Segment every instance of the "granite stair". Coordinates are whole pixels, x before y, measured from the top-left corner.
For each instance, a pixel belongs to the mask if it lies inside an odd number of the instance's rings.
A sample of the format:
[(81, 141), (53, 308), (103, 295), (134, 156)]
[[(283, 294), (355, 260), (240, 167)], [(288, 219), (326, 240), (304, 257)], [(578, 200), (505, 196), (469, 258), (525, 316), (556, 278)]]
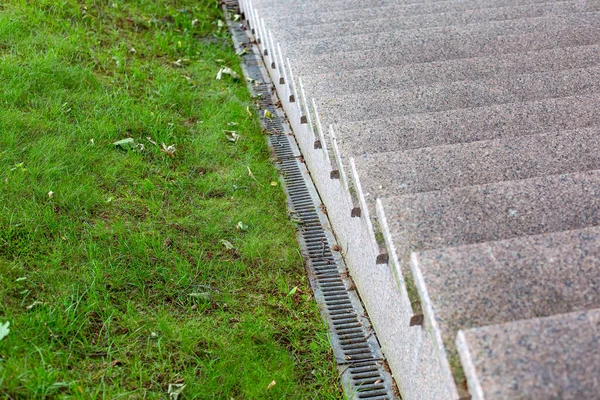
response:
[(552, 3), (537, 3), (504, 7), (474, 9), (467, 13), (463, 11), (452, 11), (427, 15), (424, 19), (422, 15), (409, 16), (405, 15), (402, 9), (387, 7), (385, 15), (374, 16), (363, 12), (335, 21), (328, 20), (324, 23), (319, 19), (310, 24), (296, 25), (288, 18), (279, 20), (271, 18), (269, 26), (275, 36), (283, 40), (294, 42), (299, 37), (303, 41), (350, 34), (354, 32), (362, 34), (392, 31), (421, 29), (448, 26), (458, 26), (486, 22), (512, 20), (523, 18), (541, 17), (561, 13), (573, 13), (583, 11), (582, 5), (572, 2), (565, 1)]
[[(556, 232), (552, 233), (414, 253), (411, 260), (411, 266), (418, 290), (423, 301), (426, 324), (433, 333), (441, 358), (445, 360), (446, 372), (462, 377), (466, 371), (460, 371), (459, 355), (455, 343), (459, 331), (485, 326), (511, 323), (522, 320), (539, 318), (585, 310), (600, 308), (600, 276), (597, 272), (597, 266), (600, 261), (600, 227), (591, 227), (578, 230)], [(531, 392), (516, 393), (512, 397), (518, 397), (526, 393), (534, 398), (553, 397), (549, 394), (532, 396)]]
[(255, 37), (335, 233), (403, 399), (599, 399), (600, 250), (600, 1), (492, 0), (335, 0), (325, 3), (314, 0), (241, 0), (241, 9)]
[(598, 399), (600, 391), (600, 380), (596, 377), (600, 366), (598, 349), (600, 345), (600, 309), (590, 310), (557, 315), (471, 329), (459, 332), (457, 345), (460, 352), (460, 358), (466, 366), (469, 383), (473, 399), (497, 400), (510, 398), (519, 399), (532, 398), (539, 399), (546, 398), (570, 400), (587, 399)]

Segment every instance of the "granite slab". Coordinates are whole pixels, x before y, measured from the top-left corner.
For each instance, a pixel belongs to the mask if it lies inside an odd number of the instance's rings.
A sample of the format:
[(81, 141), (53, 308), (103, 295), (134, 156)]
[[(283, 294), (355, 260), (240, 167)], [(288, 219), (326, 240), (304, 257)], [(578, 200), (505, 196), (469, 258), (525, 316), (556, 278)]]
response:
[(346, 121), (356, 121), (396, 116), (489, 106), (495, 104), (527, 102), (550, 98), (597, 93), (600, 89), (600, 65), (593, 67), (534, 73), (479, 80), (469, 80), (415, 87), (406, 90), (388, 89), (365, 90), (359, 94), (322, 96), (315, 99), (320, 111), (321, 120), (325, 126)]
[(473, 400), (535, 399), (592, 400), (600, 398), (600, 380), (597, 375), (600, 370), (600, 309), (558, 315), (460, 331), (458, 336), (457, 343), (462, 363), (466, 365), (466, 375)]
[(402, 8), (397, 12), (406, 15), (422, 15), (452, 11), (463, 11), (477, 9), (517, 6), (527, 4), (557, 2), (553, 0), (459, 0), (444, 0), (422, 1), (410, 0), (406, 1), (390, 0), (337, 0), (326, 2), (313, 1), (307, 2), (292, 1), (282, 2), (275, 0), (268, 1), (260, 0), (251, 0), (252, 5), (258, 10), (275, 15), (282, 14), (293, 14), (303, 18), (321, 13), (329, 13), (333, 11), (349, 11), (372, 8), (381, 8), (391, 6)]
[(463, 143), (504, 138), (514, 138), (538, 133), (570, 130), (597, 125), (600, 106), (600, 94), (596, 93), (591, 95), (543, 99), (533, 102), (501, 104), (470, 109), (462, 109), (431, 113), (426, 113), (353, 122), (345, 121), (334, 126), (341, 153), (347, 163), (347, 157), (373, 153), (398, 151), (458, 143)]
[(517, 237), (590, 227), (600, 225), (600, 170), (588, 171), (503, 182), (391, 197), (381, 199), (382, 210), (387, 219), (390, 238), (395, 248), (395, 254), (391, 254), (403, 275), (409, 273), (409, 259), (412, 252), (508, 239)]
[(294, 70), (299, 76), (341, 72), (350, 70), (410, 64), (478, 57), (492, 57), (504, 54), (529, 52), (564, 47), (591, 45), (600, 43), (600, 29), (599, 25), (591, 26), (563, 26), (559, 24), (555, 29), (541, 33), (508, 34), (484, 38), (480, 37), (480, 41), (467, 42), (467, 37), (459, 38), (451, 36), (441, 36), (439, 40), (398, 46), (387, 42), (384, 47), (374, 48), (363, 44), (364, 48), (345, 51), (331, 51), (325, 54), (316, 55), (312, 52), (298, 57), (290, 57)]
[(289, 19), (270, 19), (266, 25), (280, 42), (294, 41), (300, 38), (304, 40), (319, 39), (342, 35), (354, 32), (367, 33), (419, 29), (435, 27), (465, 25), (485, 22), (509, 20), (581, 12), (587, 9), (580, 3), (564, 1), (553, 3), (540, 3), (506, 7), (474, 9), (469, 12), (457, 11), (425, 15), (408, 16), (395, 12), (386, 14), (375, 18), (369, 13), (356, 13), (352, 19), (323, 22), (319, 17), (316, 24), (297, 24)]
[(461, 329), (466, 329), (595, 308), (600, 308), (600, 277), (597, 267), (600, 263), (600, 227), (523, 237), (515, 239), (427, 251), (413, 254), (411, 261), (411, 268), (425, 313), (426, 325), (432, 332), (440, 353), (440, 361), (445, 365), (448, 372), (453, 368), (456, 378), (460, 377), (455, 341), (457, 332)]
[[(281, 45), (283, 53), (292, 60), (300, 58), (310, 59), (314, 56), (361, 50), (390, 49), (407, 57), (433, 58), (427, 61), (454, 58), (462, 58), (484, 54), (489, 54), (490, 49), (502, 44), (507, 36), (519, 36), (535, 33), (540, 41), (544, 37), (552, 37), (561, 30), (569, 32), (586, 28), (592, 28), (600, 26), (600, 13), (596, 12), (556, 15), (500, 21), (494, 21), (458, 26), (450, 26), (408, 30), (386, 31), (379, 33), (363, 33), (359, 31), (350, 31), (334, 40), (328, 38), (307, 40), (299, 37), (293, 41), (282, 41)], [(523, 48), (525, 51), (533, 49)]]
[(527, 74), (576, 68), (585, 68), (600, 64), (600, 45), (595, 45), (559, 48), (521, 53), (502, 54), (494, 57), (478, 57), (426, 63), (407, 64), (395, 66), (362, 69), (315, 75), (306, 75), (302, 77), (306, 93), (311, 97), (319, 98), (325, 96), (331, 96), (355, 93), (361, 93), (366, 90), (385, 89), (406, 89), (418, 86), (424, 86), (438, 83), (488, 79), (494, 77), (498, 79), (507, 79), (518, 74)]
[(589, 170), (600, 169), (600, 125), (576, 130), (537, 134), (522, 137), (491, 140), (424, 148), (399, 152), (375, 153), (356, 157), (354, 161), (364, 193), (371, 199), (400, 195), (491, 183), (495, 182), (526, 179), (536, 177)]

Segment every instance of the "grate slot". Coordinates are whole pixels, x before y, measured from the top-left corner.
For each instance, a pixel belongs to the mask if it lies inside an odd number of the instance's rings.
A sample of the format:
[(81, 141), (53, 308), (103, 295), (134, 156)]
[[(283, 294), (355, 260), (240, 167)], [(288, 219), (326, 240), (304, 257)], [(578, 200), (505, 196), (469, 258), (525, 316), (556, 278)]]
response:
[(373, 398), (379, 396), (386, 396), (389, 394), (384, 390), (379, 390), (379, 391), (368, 393), (362, 393), (358, 395), (359, 399)]

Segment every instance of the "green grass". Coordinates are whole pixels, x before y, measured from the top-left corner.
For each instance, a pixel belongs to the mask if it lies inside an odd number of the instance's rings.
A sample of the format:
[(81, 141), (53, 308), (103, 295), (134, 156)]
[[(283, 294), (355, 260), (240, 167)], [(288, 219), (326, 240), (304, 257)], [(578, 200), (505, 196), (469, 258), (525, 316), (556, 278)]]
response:
[[(240, 73), (239, 61), (221, 24), (222, 13), (214, 0), (129, 1), (13, 0), (0, 3), (0, 323), (10, 321), (10, 334), (0, 341), (0, 398), (165, 398), (170, 383), (185, 383), (183, 398), (341, 398), (326, 330), (310, 291), (280, 186), (270, 184), (278, 181), (256, 116), (245, 111), (253, 103), (242, 79), (214, 79), (220, 67), (228, 66)], [(129, 137), (144, 145), (144, 150), (120, 151), (111, 143)], [(237, 143), (228, 142), (222, 130), (235, 129), (243, 136)], [(177, 147), (173, 157), (160, 150), (161, 143)], [(234, 249), (225, 248), (222, 239), (234, 245)], [(240, 220), (248, 229), (235, 228)]]

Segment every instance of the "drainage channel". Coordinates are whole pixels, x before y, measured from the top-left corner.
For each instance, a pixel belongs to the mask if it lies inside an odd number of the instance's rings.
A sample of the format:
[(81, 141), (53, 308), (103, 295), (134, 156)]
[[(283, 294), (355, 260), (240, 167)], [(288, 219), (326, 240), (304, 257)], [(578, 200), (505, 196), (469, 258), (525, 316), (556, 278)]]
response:
[(350, 399), (368, 399), (373, 400), (400, 399), (369, 320), (340, 254), (326, 215), (317, 192), (287, 123), (268, 74), (251, 30), (241, 15), (237, 1), (225, 0), (223, 6), (235, 47), (242, 60), (242, 68), (258, 107), (262, 125), (268, 135), (269, 146), (275, 157), (275, 162), (280, 172), (288, 201), (289, 212), (298, 225), (298, 238), (306, 263), (306, 268), (313, 291), (323, 317), (328, 323), (330, 331), (330, 340), (346, 396)]

